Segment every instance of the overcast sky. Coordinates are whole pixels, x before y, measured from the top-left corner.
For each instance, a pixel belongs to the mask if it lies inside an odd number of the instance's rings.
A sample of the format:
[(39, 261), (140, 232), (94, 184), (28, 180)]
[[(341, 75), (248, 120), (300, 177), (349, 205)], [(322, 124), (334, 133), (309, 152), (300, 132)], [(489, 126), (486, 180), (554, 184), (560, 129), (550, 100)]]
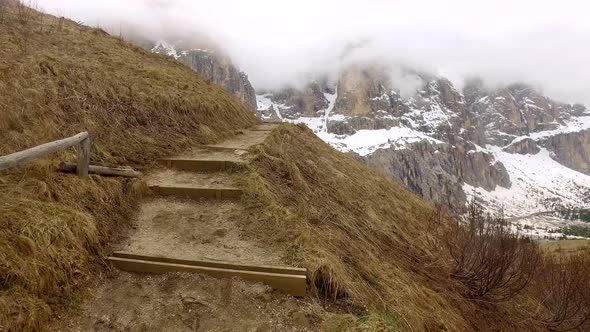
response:
[(343, 47), (351, 42), (368, 41), (358, 55), (364, 58), (378, 58), (384, 61), (410, 66), (446, 76), (459, 85), (464, 77), (478, 75), (494, 85), (522, 81), (541, 86), (545, 93), (568, 102), (580, 101), (590, 104), (590, 2), (583, 0), (499, 0), (489, 1), (467, 0), (414, 0), (410, 1), (380, 0), (349, 1), (343, 0), (142, 0), (37, 0), (39, 6), (49, 12), (103, 27), (121, 27), (123, 32), (137, 26), (151, 39), (167, 38), (171, 33), (200, 32), (217, 42), (249, 76), (255, 88), (267, 88), (297, 80), (304, 73), (318, 69), (337, 70)]

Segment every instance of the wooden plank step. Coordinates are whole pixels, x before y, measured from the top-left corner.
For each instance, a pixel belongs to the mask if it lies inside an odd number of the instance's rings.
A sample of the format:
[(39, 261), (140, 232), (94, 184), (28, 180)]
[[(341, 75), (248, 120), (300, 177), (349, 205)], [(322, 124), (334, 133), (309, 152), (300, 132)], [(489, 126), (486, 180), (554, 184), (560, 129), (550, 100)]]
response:
[(306, 276), (291, 274), (284, 274), (250, 271), (219, 268), (204, 266), (179, 264), (118, 257), (111, 256), (108, 259), (114, 266), (124, 271), (146, 273), (158, 273), (181, 272), (199, 273), (208, 275), (219, 278), (227, 278), (236, 277), (253, 282), (260, 282), (291, 295), (300, 297), (305, 296), (306, 288)]
[(205, 145), (204, 148), (214, 150), (247, 150), (251, 147), (260, 144), (264, 142), (266, 138), (270, 133), (266, 131), (246, 130), (242, 132), (242, 133), (222, 142), (215, 144)]
[(257, 125), (253, 127), (250, 128), (250, 130), (257, 131), (272, 131), (277, 128), (279, 127), (280, 123), (262, 123), (264, 124)]
[(223, 199), (235, 199), (240, 198), (242, 194), (242, 190), (238, 188), (224, 187), (184, 187), (174, 186), (152, 185), (148, 187), (156, 194), (163, 196), (173, 196), (181, 198), (200, 198)]
[(226, 160), (218, 160), (196, 159), (192, 159), (172, 158), (170, 159), (159, 160), (161, 164), (169, 168), (188, 171), (202, 171), (206, 172), (225, 171), (233, 169), (238, 169), (246, 163), (236, 161)]
[(217, 152), (223, 152), (242, 151), (247, 152), (248, 148), (249, 147), (234, 147), (230, 146), (228, 147), (212, 145), (197, 145), (196, 147), (200, 149), (205, 150)]
[(261, 272), (281, 274), (289, 274), (305, 276), (307, 275), (307, 270), (303, 268), (290, 267), (284, 266), (260, 265), (250, 265), (223, 261), (201, 260), (193, 260), (179, 259), (164, 257), (158, 257), (142, 255), (125, 252), (114, 252), (111, 257), (114, 257), (150, 261), (176, 264), (208, 267), (229, 269), (236, 270)]

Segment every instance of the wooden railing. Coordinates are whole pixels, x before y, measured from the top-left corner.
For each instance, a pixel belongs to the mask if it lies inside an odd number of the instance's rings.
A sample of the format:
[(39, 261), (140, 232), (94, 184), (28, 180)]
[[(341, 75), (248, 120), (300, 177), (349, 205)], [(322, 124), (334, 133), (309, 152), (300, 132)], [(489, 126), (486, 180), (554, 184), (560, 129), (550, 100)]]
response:
[(89, 171), (90, 149), (90, 137), (88, 132), (83, 132), (74, 136), (64, 139), (40, 145), (30, 149), (18, 152), (5, 156), (0, 157), (0, 171), (18, 166), (19, 165), (24, 162), (40, 158), (49, 154), (75, 146), (78, 146), (78, 161), (76, 170), (78, 175), (84, 177), (88, 176)]

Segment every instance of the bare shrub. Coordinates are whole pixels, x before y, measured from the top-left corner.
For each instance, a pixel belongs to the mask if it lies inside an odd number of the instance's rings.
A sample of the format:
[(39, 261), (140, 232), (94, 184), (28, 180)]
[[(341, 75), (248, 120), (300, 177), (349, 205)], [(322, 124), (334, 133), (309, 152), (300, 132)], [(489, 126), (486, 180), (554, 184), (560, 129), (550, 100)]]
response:
[(18, 20), (21, 25), (25, 25), (31, 21), (32, 17), (32, 12), (29, 7), (26, 3), (22, 1), (18, 1), (16, 4), (16, 12)]
[(543, 307), (538, 318), (552, 331), (572, 331), (590, 325), (590, 256), (587, 252), (566, 255), (560, 254), (547, 255), (543, 260), (542, 267), (537, 276), (534, 285), (535, 294)]
[(443, 237), (452, 259), (453, 266), (451, 277), (460, 281), (466, 288), (465, 297), (475, 299), (484, 299), (492, 301), (503, 301), (511, 298), (523, 290), (529, 283), (536, 272), (541, 258), (540, 250), (537, 245), (526, 239), (521, 238), (518, 234), (511, 232), (509, 225), (502, 217), (493, 217), (485, 213), (480, 205), (473, 200), (469, 206), (467, 215), (463, 223), (455, 219), (447, 229)]

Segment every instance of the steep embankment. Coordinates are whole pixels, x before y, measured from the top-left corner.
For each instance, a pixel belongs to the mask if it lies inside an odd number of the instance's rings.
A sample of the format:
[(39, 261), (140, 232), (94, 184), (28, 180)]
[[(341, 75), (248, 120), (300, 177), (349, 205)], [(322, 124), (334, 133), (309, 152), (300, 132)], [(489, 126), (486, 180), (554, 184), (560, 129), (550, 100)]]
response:
[[(371, 170), (361, 162), (335, 150), (323, 142), (304, 126), (285, 125), (273, 133), (264, 144), (252, 150), (256, 155), (250, 174), (243, 183), (251, 213), (242, 225), (271, 246), (277, 246), (289, 253), (285, 263), (304, 266), (310, 271), (311, 289), (317, 295), (347, 306), (350, 312), (363, 313), (363, 308), (368, 308), (375, 326), (386, 326), (394, 330), (449, 330), (453, 331), (476, 330), (540, 330), (539, 326), (527, 320), (527, 303), (519, 299), (491, 305), (469, 301), (461, 296), (462, 286), (450, 278), (452, 268), (445, 250), (441, 247), (434, 230), (438, 227), (433, 219), (434, 210), (430, 205), (398, 184)], [(360, 326), (366, 322), (361, 319), (350, 324)]]
[[(91, 28), (22, 7), (7, 6), (0, 3), (0, 118), (0, 156), (87, 130), (93, 137), (92, 162), (129, 165), (142, 169), (148, 163), (196, 144), (216, 141), (256, 122), (255, 117), (243, 104), (231, 97), (220, 87), (205, 80), (198, 74), (170, 58), (153, 54), (108, 35), (100, 29)], [(134, 182), (96, 177), (86, 179), (55, 173), (57, 162), (75, 158), (71, 150), (0, 174), (0, 329), (20, 330), (38, 327), (49, 317), (52, 307), (62, 304), (79, 282), (90, 275), (91, 263), (99, 257), (102, 249), (114, 230), (124, 226), (135, 206), (141, 186)]]

